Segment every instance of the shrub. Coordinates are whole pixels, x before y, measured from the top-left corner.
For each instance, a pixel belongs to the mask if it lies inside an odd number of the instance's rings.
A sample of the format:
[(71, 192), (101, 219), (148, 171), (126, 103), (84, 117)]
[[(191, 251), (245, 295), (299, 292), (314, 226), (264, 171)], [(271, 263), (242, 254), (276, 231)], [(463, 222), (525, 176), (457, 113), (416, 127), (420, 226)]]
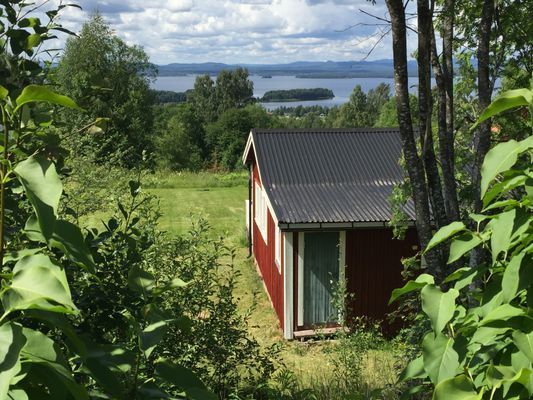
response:
[(161, 241), (148, 256), (148, 264), (158, 262), (157, 277), (165, 280), (176, 274), (191, 282), (179, 296), (170, 294), (164, 299), (168, 308), (179, 310), (191, 318), (191, 334), (184, 335), (178, 330), (172, 328), (163, 343), (162, 351), (197, 373), (222, 398), (226, 398), (232, 392), (261, 386), (267, 382), (274, 370), (276, 349), (272, 348), (263, 351), (257, 342), (247, 332), (248, 315), (241, 315), (237, 308), (238, 298), (234, 298), (234, 289), (239, 275), (233, 265), (234, 251), (225, 246), (222, 239), (216, 240), (209, 239), (210, 227), (206, 220), (201, 219), (192, 226), (188, 235), (171, 241)]

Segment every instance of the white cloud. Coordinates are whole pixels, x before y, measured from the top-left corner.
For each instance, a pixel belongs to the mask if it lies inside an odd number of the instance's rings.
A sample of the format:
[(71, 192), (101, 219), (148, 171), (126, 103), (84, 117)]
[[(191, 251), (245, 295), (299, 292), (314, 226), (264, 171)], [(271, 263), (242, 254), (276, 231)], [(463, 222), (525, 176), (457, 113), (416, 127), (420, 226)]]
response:
[[(379, 16), (386, 15), (386, 7), (381, 3), (374, 5), (365, 0), (107, 0), (78, 0), (84, 11), (70, 8), (63, 13), (62, 21), (67, 28), (77, 31), (93, 11), (99, 10), (111, 25), (116, 34), (131, 44), (143, 45), (154, 63), (217, 61), (231, 63), (272, 63), (302, 60), (357, 60), (365, 56), (375, 43), (373, 33), (377, 32), (378, 27), (361, 25), (350, 29), (345, 28), (361, 23), (375, 23), (374, 19), (358, 11), (363, 9)], [(375, 49), (370, 59), (392, 58), (391, 39), (386, 37)], [(409, 40), (411, 46), (417, 41)]]

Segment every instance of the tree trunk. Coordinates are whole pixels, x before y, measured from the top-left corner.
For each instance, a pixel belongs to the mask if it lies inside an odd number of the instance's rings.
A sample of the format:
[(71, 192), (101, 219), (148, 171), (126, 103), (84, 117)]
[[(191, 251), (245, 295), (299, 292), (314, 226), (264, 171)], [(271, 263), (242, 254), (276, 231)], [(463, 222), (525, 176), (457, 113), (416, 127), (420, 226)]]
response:
[(447, 216), (450, 221), (460, 220), (460, 216), (455, 175), (454, 125), (454, 110), (453, 87), (454, 72), (453, 65), (453, 45), (454, 23), (455, 0), (446, 0), (444, 9), (443, 28), (443, 69), (442, 67), (446, 103), (445, 108), (445, 121), (446, 125), (440, 145), (441, 166), (443, 173), (445, 203)]
[[(428, 201), (428, 193), (424, 175), (423, 165), (417, 151), (414, 135), (409, 100), (407, 64), (406, 26), (404, 6), (402, 0), (386, 0), (387, 5), (391, 18), (394, 61), (395, 91), (399, 124), (404, 157), (408, 174), (412, 188), (415, 209), (417, 230), (422, 249), (426, 248), (432, 236), (431, 219)], [(426, 256), (429, 271), (433, 274), (440, 276), (442, 269), (442, 260), (441, 253), (437, 250), (428, 252)]]
[(428, 0), (417, 0), (418, 24), (418, 55), (417, 59), (418, 63), (419, 85), (419, 131), (422, 153), (427, 180), (429, 193), (429, 197), (438, 228), (448, 224), (440, 177), (435, 154), (432, 127), (432, 106), (431, 83), (431, 64), (430, 60), (432, 16), (430, 10)]
[[(477, 70), (478, 84), (479, 113), (483, 112), (490, 104), (491, 99), (490, 60), (490, 40), (494, 11), (494, 0), (484, 0), (482, 9), (479, 33), (479, 41), (477, 54), (478, 66)], [(472, 169), (473, 199), (473, 208), (476, 213), (480, 211), (482, 207), (482, 203), (480, 194), (481, 168), (485, 156), (490, 149), (491, 135), (491, 120), (489, 119), (479, 125), (474, 137), (474, 164)], [(477, 248), (472, 253), (470, 262), (471, 266), (476, 266), (483, 260), (482, 249)]]

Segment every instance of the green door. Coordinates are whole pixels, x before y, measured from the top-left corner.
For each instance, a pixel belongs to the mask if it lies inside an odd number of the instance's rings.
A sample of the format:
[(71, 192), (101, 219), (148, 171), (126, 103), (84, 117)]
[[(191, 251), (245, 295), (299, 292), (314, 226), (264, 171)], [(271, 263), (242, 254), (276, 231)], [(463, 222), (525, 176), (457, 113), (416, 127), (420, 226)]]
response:
[(304, 291), (303, 295), (304, 299), (303, 303), (304, 325), (309, 326), (335, 321), (337, 312), (331, 303), (333, 294), (334, 283), (338, 282), (339, 276), (339, 232), (312, 232), (305, 234), (304, 238), (305, 242), (304, 247)]

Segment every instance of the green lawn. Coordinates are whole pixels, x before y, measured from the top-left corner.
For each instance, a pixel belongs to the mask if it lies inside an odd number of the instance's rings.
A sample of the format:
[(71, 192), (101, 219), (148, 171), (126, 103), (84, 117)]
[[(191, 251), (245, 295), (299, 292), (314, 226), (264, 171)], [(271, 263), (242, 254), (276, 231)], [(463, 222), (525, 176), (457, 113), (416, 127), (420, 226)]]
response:
[[(301, 385), (310, 386), (326, 382), (331, 373), (332, 368), (327, 355), (336, 342), (330, 341), (285, 342), (282, 338), (282, 333), (276, 316), (264, 290), (262, 282), (248, 254), (245, 237), (245, 200), (248, 194), (245, 175), (232, 174), (230, 178), (226, 178), (222, 175), (216, 176), (203, 173), (195, 180), (193, 175), (176, 175), (150, 182), (148, 191), (159, 197), (162, 216), (159, 227), (171, 234), (185, 234), (191, 225), (191, 221), (199, 216), (206, 218), (211, 223), (213, 235), (224, 237), (229, 245), (236, 249), (236, 266), (240, 273), (238, 288), (235, 294), (244, 313), (255, 300), (257, 305), (250, 317), (249, 331), (264, 347), (278, 342), (282, 347), (281, 354), (285, 366), (294, 373)], [(368, 367), (365, 371), (369, 383), (375, 387), (380, 385), (380, 376), (395, 377), (393, 357), (382, 350), (368, 355)]]
[(200, 188), (161, 188), (149, 189), (149, 192), (155, 194), (160, 200), (160, 207), (163, 215), (160, 222), (160, 228), (172, 234), (182, 234), (187, 232), (191, 225), (191, 221), (197, 216), (202, 216), (210, 222), (214, 234), (223, 235), (236, 244), (235, 240), (245, 235), (245, 211), (244, 202), (247, 195), (247, 188), (242, 186), (234, 187)]

